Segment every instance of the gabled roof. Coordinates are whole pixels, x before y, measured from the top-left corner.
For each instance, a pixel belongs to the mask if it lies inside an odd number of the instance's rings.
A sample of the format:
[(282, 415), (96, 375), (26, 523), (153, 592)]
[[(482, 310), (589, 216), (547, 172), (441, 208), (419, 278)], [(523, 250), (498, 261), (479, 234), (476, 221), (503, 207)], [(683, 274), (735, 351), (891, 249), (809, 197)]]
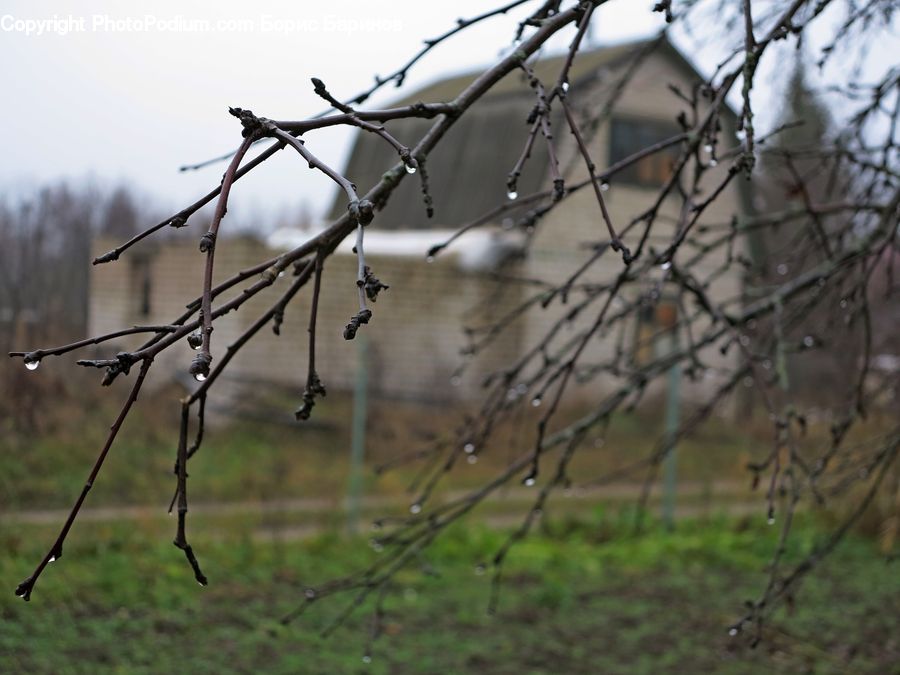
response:
[[(426, 165), (435, 211), (433, 219), (427, 219), (418, 176), (410, 176), (395, 190), (386, 206), (375, 219), (379, 229), (408, 229), (453, 228), (465, 224), (493, 208), (505, 198), (507, 177), (522, 151), (529, 128), (525, 120), (534, 103), (534, 95), (521, 71), (514, 71), (500, 81), (452, 126), (443, 140), (430, 154)], [(693, 79), (699, 78), (697, 72), (666, 39), (637, 41), (578, 53), (570, 70), (571, 97), (577, 102), (580, 87), (607, 67), (614, 67), (646, 48), (656, 49)], [(343, 174), (364, 189), (375, 184), (387, 169), (398, 162), (397, 154), (381, 139), (370, 133), (359, 132)], [(452, 100), (483, 71), (477, 71), (440, 80), (397, 101), (394, 105)], [(538, 139), (518, 181), (518, 192), (524, 194), (547, 187), (548, 157), (544, 144)], [(410, 118), (385, 123), (386, 128), (403, 143), (411, 145), (427, 131), (434, 121)], [(555, 82), (566, 58), (564, 54), (539, 60), (531, 65), (539, 78), (550, 87)], [(329, 215), (336, 219), (347, 209), (346, 196), (339, 191)]]
[[(580, 82), (585, 76), (595, 74), (601, 67), (609, 65), (651, 43), (649, 40), (639, 40), (601, 48), (579, 52), (574, 60), (569, 72), (570, 83)], [(448, 101), (453, 99), (484, 71), (477, 70), (439, 80), (397, 101), (394, 105), (406, 105), (419, 101)], [(492, 87), (486, 98), (507, 94), (527, 94), (533, 98), (532, 92), (520, 71), (513, 71)], [(530, 64), (538, 78), (548, 86), (554, 84), (567, 56), (563, 54), (538, 60)]]

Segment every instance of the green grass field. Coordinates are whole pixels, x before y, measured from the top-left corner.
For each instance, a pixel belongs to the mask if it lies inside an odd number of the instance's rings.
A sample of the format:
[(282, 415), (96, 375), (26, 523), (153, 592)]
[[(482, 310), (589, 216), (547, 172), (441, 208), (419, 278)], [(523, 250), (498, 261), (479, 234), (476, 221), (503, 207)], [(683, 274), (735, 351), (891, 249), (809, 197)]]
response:
[[(498, 614), (486, 615), (490, 576), (476, 574), (476, 565), (491, 558), (504, 534), (475, 527), (458, 528), (436, 543), (421, 561), (432, 573), (411, 568), (398, 575), (388, 598), (384, 635), (374, 645), (371, 663), (363, 663), (371, 615), (366, 606), (327, 640), (317, 633), (343, 608), (349, 597), (324, 598), (288, 627), (277, 620), (299, 604), (305, 587), (357, 569), (376, 555), (363, 541), (324, 536), (303, 541), (255, 541), (248, 529), (237, 527), (215, 542), (197, 533), (193, 543), (211, 583), (203, 589), (196, 584), (180, 551), (170, 544), (174, 523), (123, 526), (95, 524), (76, 526), (64, 557), (48, 569), (28, 604), (14, 597), (11, 590), (30, 570), (53, 533), (52, 528), (16, 525), (2, 528), (0, 672), (7, 673), (511, 673), (897, 673), (900, 655), (900, 573), (866, 541), (852, 538), (803, 585), (794, 613), (777, 612), (757, 649), (751, 650), (744, 639), (728, 637), (726, 628), (765, 584), (764, 567), (774, 545), (774, 529), (731, 518), (682, 522), (674, 534), (655, 529), (642, 536), (631, 535), (618, 518), (595, 517), (579, 523), (557, 521), (513, 549), (505, 569)], [(823, 532), (803, 523), (788, 555), (795, 557), (816, 542)]]
[[(312, 422), (298, 425), (291, 414), (296, 401), (280, 396), (255, 411), (256, 419), (243, 419), (229, 425), (213, 424), (207, 431), (202, 448), (191, 462), (190, 492), (194, 500), (212, 502), (286, 498), (331, 497), (346, 491), (349, 466), (351, 398), (335, 394), (318, 404)], [(0, 508), (67, 508), (79, 493), (120, 403), (116, 395), (106, 395), (98, 404), (78, 413), (41, 435), (18, 439), (8, 433), (0, 439)], [(87, 506), (166, 503), (174, 487), (173, 467), (177, 438), (177, 405), (175, 396), (163, 393), (143, 399), (124, 426), (92, 491)], [(370, 467), (409, 451), (427, 447), (431, 437), (451, 434), (461, 418), (458, 410), (444, 407), (427, 408), (393, 402), (389, 404), (374, 403), (370, 411), (366, 450), (365, 494), (400, 497), (423, 464), (405, 465), (376, 478)], [(688, 438), (679, 449), (679, 475), (685, 481), (737, 480), (749, 485), (749, 476), (743, 467), (753, 451), (766, 452), (770, 438), (768, 426), (757, 434), (737, 433), (725, 422), (717, 421)], [(586, 479), (614, 470), (652, 450), (661, 429), (659, 417), (624, 415), (614, 418), (602, 447), (587, 443), (570, 465), (572, 473)], [(462, 489), (483, 483), (529, 446), (532, 425), (522, 421), (517, 432), (505, 427), (498, 430), (497, 441), (481, 449), (480, 461), (473, 466), (462, 462), (447, 482), (447, 488)]]
[[(744, 424), (739, 431), (717, 419), (679, 445), (680, 508), (704, 518), (681, 519), (675, 533), (652, 529), (640, 538), (632, 533), (634, 489), (619, 484), (585, 500), (553, 496), (540, 531), (515, 547), (506, 564), (498, 614), (486, 616), (491, 575), (475, 572), (502, 545), (504, 528), (523, 516), (535, 493), (520, 487), (479, 508), (478, 517), (441, 536), (415, 568), (400, 572), (389, 592), (384, 634), (374, 645), (371, 663), (364, 663), (372, 608), (364, 607), (329, 639), (318, 635), (350, 598), (323, 599), (289, 627), (278, 620), (300, 604), (305, 588), (359, 569), (377, 554), (364, 541), (327, 534), (342, 530), (348, 472), (350, 399), (332, 395), (318, 407), (313, 425), (293, 425), (288, 401), (229, 426), (211, 425), (203, 447), (190, 464), (190, 537), (211, 584), (200, 589), (172, 541), (175, 523), (162, 515), (174, 488), (175, 409), (170, 396), (147, 400), (126, 425), (86, 503), (86, 510), (113, 507), (105, 517), (82, 518), (72, 529), (63, 558), (48, 568), (27, 605), (11, 593), (46, 550), (65, 516), (34, 510), (67, 508), (77, 496), (114, 413), (113, 398), (58, 421), (40, 438), (3, 435), (0, 445), (0, 674), (11, 673), (518, 673), (900, 673), (900, 569), (883, 559), (870, 539), (850, 538), (802, 587), (794, 613), (776, 612), (758, 649), (726, 634), (745, 601), (760, 594), (778, 529), (765, 526), (760, 494), (747, 495), (746, 460), (769, 447), (769, 427)], [(371, 411), (367, 447), (368, 468), (457, 425), (458, 410), (408, 408), (396, 402)], [(583, 482), (623, 465), (653, 448), (660, 419), (621, 414), (613, 420), (603, 443), (589, 443), (573, 462), (570, 472)], [(366, 473), (364, 495), (382, 501), (364, 508), (363, 517), (405, 512), (410, 496), (405, 490), (417, 467), (404, 467), (381, 477)], [(475, 466), (463, 463), (447, 481), (447, 489), (462, 490), (482, 484), (510, 461), (514, 433), (502, 430)], [(787, 556), (795, 558), (824, 536), (826, 519), (805, 513)], [(309, 500), (312, 506), (265, 509), (281, 500)], [(131, 504), (152, 507), (126, 516), (121, 509)], [(742, 518), (749, 500), (760, 508)]]

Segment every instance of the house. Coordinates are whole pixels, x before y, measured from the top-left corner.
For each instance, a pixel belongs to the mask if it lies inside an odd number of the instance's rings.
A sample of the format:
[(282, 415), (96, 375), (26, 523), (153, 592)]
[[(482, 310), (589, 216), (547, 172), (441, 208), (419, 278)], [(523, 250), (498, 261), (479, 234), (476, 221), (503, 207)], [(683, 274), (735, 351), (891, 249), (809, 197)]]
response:
[[(385, 395), (416, 399), (470, 398), (479, 395), (479, 379), (457, 373), (468, 357), (468, 372), (481, 373), (499, 368), (538, 340), (554, 318), (569, 310), (557, 304), (519, 319), (481, 354), (463, 358), (468, 342), (461, 326), (482, 326), (515, 307), (530, 292), (527, 284), (498, 283), (496, 277), (562, 281), (591, 254), (590, 245), (606, 237), (593, 194), (584, 189), (572, 195), (540, 223), (526, 252), (522, 247), (523, 236), (502, 220), (469, 232), (429, 263), (425, 253), (456, 230), (507, 199), (507, 176), (521, 152), (527, 133), (526, 117), (534, 102), (534, 94), (520, 73), (512, 73), (459, 120), (426, 162), (435, 215), (428, 219), (417, 175), (407, 177), (366, 232), (366, 261), (390, 288), (377, 299), (371, 324), (365, 327), (370, 383)], [(644, 58), (624, 89), (615, 92), (617, 80), (638, 50), (649, 50), (649, 43), (641, 42), (579, 53), (570, 72), (570, 98), (576, 110), (615, 102), (611, 115), (587, 135), (591, 152), (599, 168), (680, 131), (673, 120), (682, 105), (667, 85), (689, 92), (700, 77), (674, 47), (662, 41)], [(164, 242), (129, 253), (118, 265), (94, 267), (90, 313), (91, 333), (97, 334), (138, 323), (160, 323), (172, 319), (200, 289), (203, 269), (195, 243)], [(357, 310), (355, 257), (348, 240), (326, 264), (323, 279), (317, 362), (320, 376), (330, 389), (352, 389), (357, 367), (358, 343), (341, 340), (342, 328)], [(232, 363), (231, 377), (239, 381), (277, 382), (302, 389), (306, 374), (308, 294), (303, 294), (289, 306), (280, 337), (265, 329)], [(605, 195), (613, 223), (623, 223), (648, 206), (671, 168), (665, 151), (641, 161), (617, 176)], [(306, 238), (308, 232), (276, 231), (267, 242), (231, 239), (217, 249), (216, 276), (222, 279)], [(359, 133), (343, 173), (365, 190), (398, 160), (394, 151), (373, 134)], [(214, 337), (214, 361), (233, 340), (279, 297), (279, 284), (218, 324)], [(550, 185), (547, 155), (538, 142), (517, 184), (521, 195)], [(627, 337), (638, 360), (653, 341), (640, 339), (658, 331), (655, 322), (676, 310), (662, 298), (663, 311), (643, 313)], [(745, 200), (734, 180), (704, 215), (706, 222), (725, 222), (744, 211)], [(557, 124), (556, 151), (571, 183), (588, 177), (570, 134)], [(444, 79), (398, 102), (450, 100), (477, 75), (466, 74)], [(159, 357), (156, 378), (186, 373), (192, 354), (187, 346)], [(388, 130), (403, 142), (411, 144), (428, 128), (430, 120), (409, 119), (388, 123)], [(743, 286), (739, 270), (730, 270), (709, 291), (714, 298), (739, 296)], [(582, 280), (601, 282), (621, 270), (621, 258), (607, 254)], [(672, 236), (666, 225), (677, 215), (676, 204), (664, 203), (656, 237), (663, 243)], [(593, 342), (585, 356), (596, 361), (616, 349), (613, 337)], [(534, 70), (552, 83), (564, 57), (539, 60)], [(687, 385), (686, 396), (694, 396), (714, 385), (703, 381)], [(337, 217), (347, 209), (343, 192), (336, 197), (330, 216)], [(709, 356), (713, 365), (729, 358), (716, 353)], [(705, 262), (711, 269), (723, 261), (713, 257)]]

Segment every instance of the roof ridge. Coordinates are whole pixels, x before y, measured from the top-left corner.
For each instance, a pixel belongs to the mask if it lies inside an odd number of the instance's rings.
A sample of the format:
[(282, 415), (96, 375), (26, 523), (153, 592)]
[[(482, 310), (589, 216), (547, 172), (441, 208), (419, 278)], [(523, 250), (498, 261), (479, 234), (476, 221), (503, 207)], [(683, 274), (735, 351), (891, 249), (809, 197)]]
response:
[[(573, 73), (572, 81), (579, 81), (587, 72), (591, 72), (602, 66), (609, 65), (618, 60), (616, 57), (624, 56), (660, 39), (657, 35), (601, 45), (587, 50), (583, 49), (578, 52), (570, 72)], [(426, 96), (426, 92), (448, 90), (462, 91), (465, 86), (453, 87), (448, 86), (454, 83), (461, 85), (473, 81), (484, 72), (483, 68), (475, 68), (438, 78), (391, 102), (391, 106), (403, 106), (422, 100), (448, 100), (455, 97), (445, 97)], [(567, 50), (556, 52), (530, 62), (535, 71), (548, 70), (551, 65), (563, 62), (567, 55)], [(488, 98), (511, 93), (511, 84), (518, 72), (514, 71), (498, 82), (483, 98)], [(671, 46), (670, 42), (663, 36), (663, 42)], [(527, 86), (520, 91), (530, 92)]]

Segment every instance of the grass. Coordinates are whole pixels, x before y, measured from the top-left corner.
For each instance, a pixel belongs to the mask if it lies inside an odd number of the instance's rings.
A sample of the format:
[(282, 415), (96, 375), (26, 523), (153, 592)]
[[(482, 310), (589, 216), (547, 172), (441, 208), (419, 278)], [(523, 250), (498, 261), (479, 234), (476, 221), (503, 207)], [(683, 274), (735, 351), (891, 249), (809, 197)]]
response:
[[(773, 529), (727, 518), (682, 522), (674, 534), (656, 529), (643, 536), (630, 535), (618, 516), (599, 514), (589, 521), (557, 520), (513, 549), (505, 569), (498, 615), (486, 616), (489, 575), (478, 576), (475, 566), (491, 557), (505, 535), (471, 526), (450, 530), (422, 559), (434, 573), (406, 570), (399, 574), (387, 600), (386, 632), (375, 644), (370, 665), (363, 664), (370, 614), (361, 611), (327, 640), (317, 635), (350, 598), (322, 599), (289, 627), (276, 620), (295, 607), (306, 587), (359, 568), (377, 555), (361, 541), (327, 536), (299, 542), (252, 540), (250, 529), (234, 528), (226, 539), (208, 540), (196, 534), (193, 542), (212, 584), (204, 589), (197, 586), (181, 553), (170, 544), (173, 524), (77, 525), (64, 557), (47, 570), (28, 605), (6, 593), (0, 597), (0, 673), (257, 673), (703, 673), (896, 673), (900, 655), (900, 574), (866, 540), (851, 538), (804, 585), (792, 615), (777, 611), (760, 647), (752, 651), (742, 638), (729, 638), (725, 628), (740, 614), (742, 602), (760, 592), (776, 534)], [(2, 528), (0, 582), (8, 590), (27, 575), (53, 530), (17, 525)], [(813, 523), (803, 521), (787, 555), (794, 559), (823, 536)]]
[[(292, 425), (290, 400), (266, 401), (265, 420), (210, 426), (203, 448), (190, 464), (191, 503), (263, 502), (285, 498), (320, 498), (331, 508), (277, 512), (194, 511), (189, 521), (192, 542), (213, 584), (201, 590), (193, 580), (182, 554), (171, 545), (174, 523), (165, 517), (76, 522), (62, 560), (47, 569), (27, 606), (10, 592), (31, 571), (60, 524), (30, 525), (7, 521), (0, 531), (0, 615), (0, 673), (189, 672), (355, 673), (700, 673), (900, 673), (900, 575), (866, 539), (852, 538), (804, 586), (793, 614), (776, 613), (759, 650), (727, 636), (725, 628), (740, 615), (743, 601), (758, 596), (777, 533), (757, 518), (681, 521), (675, 534), (657, 530), (638, 538), (623, 526), (628, 500), (581, 501), (555, 496), (548, 505), (552, 518), (541, 533), (515, 547), (505, 568), (499, 615), (486, 617), (489, 576), (475, 574), (476, 565), (492, 558), (504, 535), (469, 522), (436, 541), (423, 560), (437, 575), (409, 569), (398, 576), (388, 599), (385, 635), (376, 643), (371, 664), (364, 664), (369, 616), (364, 610), (328, 640), (317, 635), (348, 598), (321, 601), (293, 625), (285, 627), (276, 620), (296, 607), (306, 587), (358, 569), (376, 555), (363, 541), (324, 535), (298, 542), (278, 534), (306, 524), (326, 531), (344, 522), (340, 508), (348, 473), (350, 398), (331, 395), (317, 407), (313, 424)], [(41, 438), (0, 437), (0, 506), (12, 510), (71, 506), (115, 413), (112, 404), (92, 405)], [(167, 505), (174, 486), (172, 472), (177, 413), (171, 393), (146, 397), (125, 427), (88, 499), (87, 507), (128, 504)], [(770, 428), (742, 425), (742, 434), (715, 419), (679, 445), (679, 480), (703, 486), (722, 479), (746, 481), (745, 462), (768, 449)], [(366, 454), (370, 465), (428, 442), (429, 435), (454, 429), (459, 410), (375, 403), (370, 415)], [(583, 481), (623, 465), (652, 448), (660, 429), (658, 416), (620, 415), (613, 419), (602, 446), (589, 442), (575, 458), (570, 473)], [(507, 463), (514, 431), (502, 429), (476, 465), (462, 464), (448, 482), (454, 490), (481, 484)], [(365, 495), (403, 497), (415, 466), (377, 478), (367, 472)], [(506, 500), (483, 506), (478, 513), (491, 517), (522, 516), (529, 503), (512, 492)], [(787, 555), (795, 558), (823, 535), (807, 513)], [(679, 505), (710, 507), (702, 490), (679, 496)], [(724, 497), (738, 502), (746, 497), (736, 492)]]
[[(312, 423), (296, 424), (290, 412), (295, 402), (280, 395), (263, 402), (254, 417), (226, 425), (213, 424), (208, 428), (202, 448), (192, 460), (190, 489), (193, 499), (208, 502), (307, 497), (332, 497), (345, 493), (349, 468), (351, 398), (335, 393), (317, 405)], [(0, 442), (0, 506), (11, 509), (68, 507), (77, 496), (115, 415), (116, 396), (110, 395), (71, 415), (53, 431), (26, 439), (3, 433)], [(88, 506), (167, 503), (175, 484), (172, 472), (177, 432), (177, 407), (173, 391), (144, 396), (126, 423), (90, 495)], [(428, 408), (396, 402), (375, 402), (370, 412), (366, 452), (369, 466), (426, 445), (434, 435), (451, 433), (462, 417), (452, 406)], [(685, 481), (737, 480), (748, 482), (744, 465), (754, 444), (764, 448), (768, 442), (767, 429), (757, 437), (737, 434), (717, 421), (685, 440), (679, 449), (679, 478)], [(576, 456), (570, 468), (573, 475), (593, 477), (621, 467), (653, 448), (660, 429), (658, 419), (651, 416), (621, 415), (614, 418), (602, 447), (589, 442)], [(502, 426), (497, 432), (498, 442), (482, 450), (478, 464), (461, 463), (446, 485), (454, 489), (472, 487), (495, 475), (509, 460), (530, 446), (533, 425), (521, 422), (518, 433)], [(378, 477), (366, 471), (364, 491), (367, 495), (401, 495), (422, 464), (406, 465)]]

